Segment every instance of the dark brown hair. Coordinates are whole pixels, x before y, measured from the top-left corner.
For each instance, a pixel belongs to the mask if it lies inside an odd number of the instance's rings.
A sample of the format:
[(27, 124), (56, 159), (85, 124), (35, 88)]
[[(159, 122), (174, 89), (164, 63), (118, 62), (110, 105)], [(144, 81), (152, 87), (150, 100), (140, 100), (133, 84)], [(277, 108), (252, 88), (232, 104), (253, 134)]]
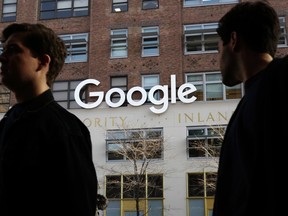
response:
[(222, 40), (224, 45), (228, 43), (230, 39), (231, 34), (234, 30), (238, 34), (251, 49), (255, 51), (269, 53), (273, 57), (275, 55), (280, 34), (280, 28), (279, 19), (275, 10), (271, 6), (270, 4), (264, 1), (256, 1), (254, 2), (243, 2), (236, 5), (220, 19), (219, 24), (217, 31)]
[(41, 57), (46, 54), (50, 56), (51, 60), (49, 67), (49, 70), (47, 74), (47, 83), (50, 87), (60, 72), (64, 64), (67, 52), (64, 42), (59, 38), (53, 30), (47, 27), (42, 24), (18, 23), (13, 23), (8, 26), (3, 30), (2, 35), (1, 41), (4, 42), (8, 39), (10, 35), (21, 32), (25, 33), (23, 37), (23, 43), (26, 47), (30, 49), (32, 53), (35, 57)]

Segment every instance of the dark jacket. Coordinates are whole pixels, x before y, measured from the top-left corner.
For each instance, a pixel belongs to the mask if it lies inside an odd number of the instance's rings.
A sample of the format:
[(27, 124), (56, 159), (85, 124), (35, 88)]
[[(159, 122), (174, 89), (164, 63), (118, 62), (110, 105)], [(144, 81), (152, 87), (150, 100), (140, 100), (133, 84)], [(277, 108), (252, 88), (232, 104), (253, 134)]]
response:
[(288, 202), (284, 195), (287, 191), (286, 183), (282, 184), (284, 172), (287, 170), (287, 155), (286, 144), (288, 144), (286, 136), (288, 129), (288, 93), (287, 89), (288, 75), (288, 55), (285, 58), (272, 60), (268, 67), (251, 78), (245, 84), (245, 94), (238, 105), (228, 125), (222, 146), (219, 165), (217, 185), (214, 206), (213, 216), (239, 216), (262, 215), (277, 216), (287, 214), (283, 204)]
[(95, 216), (96, 212), (97, 180), (95, 168), (92, 159), (92, 147), (90, 138), (90, 134), (86, 126), (74, 115), (56, 103), (50, 90), (46, 90), (42, 95), (31, 101), (16, 105), (8, 111), (0, 123), (0, 216), (17, 216), (21, 215), (38, 216)]

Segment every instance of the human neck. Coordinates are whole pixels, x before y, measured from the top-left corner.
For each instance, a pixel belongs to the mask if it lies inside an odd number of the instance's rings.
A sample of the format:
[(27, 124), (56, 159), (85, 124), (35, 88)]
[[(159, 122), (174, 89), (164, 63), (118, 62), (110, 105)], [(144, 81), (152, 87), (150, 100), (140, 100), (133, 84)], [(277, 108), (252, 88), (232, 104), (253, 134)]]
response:
[(244, 81), (248, 80), (250, 78), (267, 67), (269, 63), (273, 60), (273, 57), (267, 53), (261, 53), (249, 52), (251, 53), (247, 53), (243, 56), (244, 68), (245, 73), (244, 74)]
[(49, 86), (47, 85), (43, 86), (42, 86), (35, 89), (27, 89), (23, 91), (15, 91), (15, 96), (18, 103), (22, 103), (30, 100), (40, 95), (45, 92), (45, 91), (49, 89)]

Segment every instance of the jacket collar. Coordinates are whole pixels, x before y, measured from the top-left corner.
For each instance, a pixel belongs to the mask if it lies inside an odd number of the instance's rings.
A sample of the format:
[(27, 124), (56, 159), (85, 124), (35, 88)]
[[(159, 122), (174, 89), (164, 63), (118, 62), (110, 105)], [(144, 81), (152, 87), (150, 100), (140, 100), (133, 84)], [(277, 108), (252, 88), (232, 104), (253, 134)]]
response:
[(22, 109), (28, 112), (34, 112), (49, 104), (54, 101), (55, 101), (51, 90), (49, 89), (48, 89), (40, 95), (35, 98), (32, 99), (28, 101), (26, 101), (22, 103), (15, 104), (7, 113), (8, 116), (9, 114), (13, 109), (18, 108)]

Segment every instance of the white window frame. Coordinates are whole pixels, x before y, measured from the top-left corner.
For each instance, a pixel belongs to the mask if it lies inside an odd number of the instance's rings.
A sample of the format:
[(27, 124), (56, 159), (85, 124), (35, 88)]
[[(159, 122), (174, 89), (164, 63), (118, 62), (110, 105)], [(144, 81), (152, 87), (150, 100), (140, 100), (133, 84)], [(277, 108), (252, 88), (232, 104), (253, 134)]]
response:
[(124, 58), (128, 57), (128, 29), (114, 29), (116, 30), (111, 30), (111, 35), (110, 33), (111, 39), (111, 58)]
[(82, 62), (87, 62), (88, 60), (88, 33), (83, 33), (79, 34), (73, 34), (59, 35), (59, 36), (64, 42), (66, 46), (67, 50), (67, 56), (65, 60), (65, 63)]
[[(202, 158), (215, 157), (219, 157), (224, 135), (226, 129), (226, 125), (218, 125), (216, 126), (203, 126), (191, 127), (187, 127), (187, 136), (186, 141), (187, 139), (186, 146), (187, 158)], [(191, 132), (195, 131), (194, 134)], [(192, 155), (195, 154), (195, 156)]]
[[(219, 37), (216, 30), (218, 27), (218, 23), (209, 23), (205, 24), (202, 24), (184, 25), (184, 53), (185, 55), (189, 54), (208, 53), (217, 53), (218, 51), (218, 45)], [(195, 50), (190, 51), (190, 46), (195, 48)]]
[[(244, 89), (243, 84), (241, 84), (231, 87), (225, 86), (222, 82), (222, 78), (221, 72), (217, 71), (216, 72), (198, 73), (186, 73), (185, 76), (185, 80), (187, 83), (191, 83), (195, 86), (197, 90), (194, 94), (202, 91), (203, 100), (201, 100), (201, 97), (197, 97), (196, 103), (198, 101), (212, 101), (233, 100), (237, 100), (241, 98), (244, 94)], [(213, 89), (213, 84), (214, 86), (219, 85), (217, 86), (222, 85), (221, 89), (222, 95), (218, 98), (213, 97), (209, 97), (208, 93), (209, 89), (208, 87), (210, 86), (210, 89)], [(231, 95), (233, 90), (239, 91), (240, 89), (241, 93), (241, 97), (233, 97), (233, 94), (229, 99), (229, 95)], [(214, 76), (217, 79), (211, 80), (211, 78), (209, 78)]]
[[(120, 215), (122, 211), (126, 215), (136, 215), (136, 209), (131, 207), (131, 205), (127, 205), (127, 201), (130, 202), (131, 198), (124, 198), (125, 184), (125, 177), (130, 175), (106, 175), (105, 184), (105, 191), (114, 191), (114, 188), (118, 191), (113, 193), (118, 195), (115, 197), (109, 197), (109, 194), (105, 194), (109, 200), (109, 204), (106, 210), (106, 216), (111, 216)], [(155, 174), (150, 174), (146, 173), (144, 181), (145, 181), (145, 185), (143, 189), (145, 190), (145, 195), (144, 199), (146, 200), (147, 204), (142, 207), (145, 208), (140, 210), (142, 216), (143, 212), (149, 212), (149, 216), (158, 216), (163, 215), (164, 207), (163, 198), (164, 200), (164, 178), (163, 174), (159, 173)], [(159, 188), (162, 192), (162, 196), (152, 197), (149, 196), (148, 192), (151, 187)], [(157, 176), (161, 177), (161, 187), (157, 184), (153, 185), (153, 182), (149, 182), (149, 177)], [(111, 184), (111, 188), (108, 187), (109, 183)], [(111, 183), (109, 179), (111, 176)]]
[(115, 13), (124, 12), (128, 11), (128, 0), (112, 0), (112, 12), (117, 12)]
[[(154, 75), (149, 74), (151, 75), (142, 75), (142, 82), (141, 80), (142, 86), (147, 92), (147, 94), (152, 87), (160, 84), (160, 78), (159, 74), (152, 74)], [(155, 91), (154, 98), (157, 100), (161, 99), (160, 98), (160, 93), (158, 90), (156, 93)], [(151, 100), (147, 99), (147, 103), (148, 102)], [(150, 81), (151, 79), (152, 81), (152, 82)]]
[(287, 47), (287, 36), (286, 25), (286, 21), (285, 17), (279, 17), (280, 26), (280, 30), (281, 32), (280, 37), (278, 43), (278, 47)]
[[(128, 77), (126, 76), (112, 76), (114, 77), (110, 77), (110, 89), (115, 88), (119, 88), (125, 92), (126, 94), (128, 90)], [(111, 95), (111, 98), (112, 102), (117, 103), (120, 99), (120, 95), (118, 93), (114, 93), (116, 94)], [(126, 103), (123, 103), (123, 106), (125, 106), (127, 105), (127, 101)]]
[(16, 21), (17, 9), (17, 0), (3, 0), (2, 7), (2, 14), (1, 21), (3, 22), (7, 22)]
[(210, 5), (227, 4), (237, 3), (240, 1), (238, 0), (183, 0), (183, 7), (190, 7), (203, 6)]
[(4, 113), (8, 111), (10, 105), (10, 101), (11, 91), (6, 87), (0, 83), (0, 113)]
[[(69, 0), (63, 1), (55, 0), (51, 0), (49, 1), (41, 1), (40, 4), (40, 19), (53, 19), (71, 17), (84, 16), (88, 16), (89, 14), (89, 0)], [(55, 7), (52, 6), (55, 5)]]
[[(146, 158), (149, 160), (159, 160), (163, 159), (163, 128), (147, 128), (143, 129), (112, 130), (108, 130), (106, 133), (106, 155), (107, 161), (111, 162), (112, 161), (123, 161), (130, 160), (124, 156), (126, 155), (121, 155), (119, 151), (120, 150), (126, 148), (124, 145), (127, 145), (128, 148), (125, 150), (129, 151), (129, 145), (133, 145), (133, 143), (141, 142), (145, 141), (146, 142), (150, 141), (153, 142), (160, 142), (161, 147), (157, 153), (154, 158)], [(157, 137), (150, 137), (149, 134), (159, 134), (159, 136)], [(109, 156), (112, 155), (112, 157)], [(155, 150), (154, 148), (153, 151)]]
[[(214, 200), (215, 192), (215, 188), (217, 176), (217, 172), (205, 172), (201, 173), (188, 173), (187, 180), (187, 190), (188, 194), (187, 195), (187, 199), (188, 209), (189, 215), (206, 215), (205, 213), (205, 212), (209, 213), (207, 215), (212, 215), (213, 213), (213, 205), (211, 205), (211, 201)], [(195, 190), (193, 187), (193, 185), (190, 185), (190, 176), (193, 175), (201, 176), (201, 178), (197, 179), (196, 180)], [(203, 194), (198, 194), (194, 196), (190, 196), (189, 191), (190, 190), (194, 190), (199, 192), (203, 192)], [(212, 195), (208, 193), (208, 192), (210, 188), (210, 193), (214, 193)], [(208, 176), (209, 176), (210, 174), (210, 182)]]
[[(56, 81), (53, 83), (52, 90), (53, 95), (56, 101), (63, 107), (67, 109), (74, 109), (81, 108), (76, 102), (74, 97), (74, 93), (77, 86), (82, 80), (70, 80), (68, 81)], [(85, 88), (80, 97), (81, 97), (82, 100), (85, 100), (86, 95)]]
[(142, 9), (144, 10), (155, 9), (159, 8), (159, 0), (142, 0)]
[(153, 26), (151, 27), (142, 27), (142, 57), (153, 56), (159, 56), (159, 27), (157, 26)]

